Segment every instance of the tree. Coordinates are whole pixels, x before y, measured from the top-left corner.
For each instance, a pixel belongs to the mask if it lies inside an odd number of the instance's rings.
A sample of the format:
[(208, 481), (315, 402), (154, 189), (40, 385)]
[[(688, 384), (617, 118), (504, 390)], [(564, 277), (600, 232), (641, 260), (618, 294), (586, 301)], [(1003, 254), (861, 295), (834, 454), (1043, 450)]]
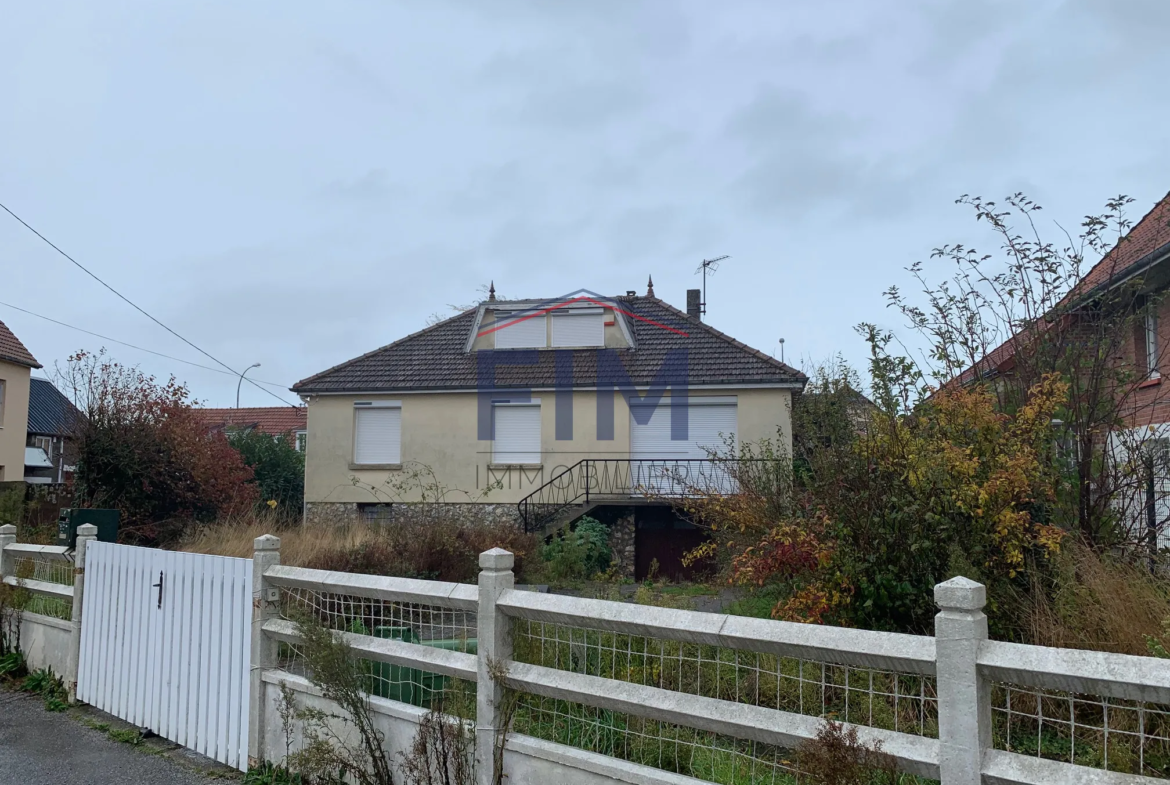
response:
[[(1159, 301), (1149, 271), (1126, 278), (1125, 260), (1145, 252), (1132, 244), (1125, 208), (1133, 200), (1123, 195), (1109, 201), (1101, 214), (1086, 217), (1076, 239), (1067, 233), (1060, 243), (1045, 240), (1036, 220), (1041, 207), (1017, 192), (1001, 204), (966, 195), (956, 201), (973, 209), (976, 220), (989, 226), (1000, 245), (999, 255), (983, 254), (963, 245), (944, 245), (934, 250), (931, 258), (952, 263), (954, 274), (937, 282), (928, 277), (922, 262), (908, 268), (920, 286), (924, 304), (920, 306), (894, 286), (887, 291), (888, 303), (906, 317), (924, 345), (917, 361), (884, 351), (893, 335), (885, 334), (876, 362), (902, 366), (900, 389), (878, 393), (901, 395), (907, 411), (940, 387), (983, 384), (996, 396), (997, 410), (1010, 414), (1020, 408), (1039, 381), (1055, 373), (1067, 387), (1067, 397), (1053, 414), (1053, 441), (1069, 469), (1061, 493), (1066, 503), (1054, 507), (1060, 522), (1100, 548), (1135, 539), (1135, 533), (1121, 522), (1137, 520), (1145, 503), (1147, 435), (1134, 430), (1162, 401), (1162, 389), (1138, 393), (1149, 374), (1135, 362), (1135, 338), (1144, 332), (1146, 315)], [(1086, 254), (1101, 255), (1102, 261), (1087, 272)]]
[(300, 516), (304, 497), (304, 453), (296, 450), (290, 436), (286, 434), (275, 436), (253, 429), (238, 429), (228, 433), (229, 442), (239, 453), (245, 465), (251, 468), (261, 504), (275, 502), (275, 510), (285, 517)]
[(165, 384), (133, 367), (128, 367), (108, 358), (102, 350), (96, 354), (80, 351), (69, 357), (60, 382), (84, 416), (75, 419), (71, 436), (78, 454), (74, 493), (77, 506), (115, 508), (121, 510), (123, 538), (148, 542), (157, 540), (165, 523), (205, 520), (250, 509), (257, 495), (251, 472), (223, 434), (211, 433), (194, 414), (188, 389), (171, 377)]

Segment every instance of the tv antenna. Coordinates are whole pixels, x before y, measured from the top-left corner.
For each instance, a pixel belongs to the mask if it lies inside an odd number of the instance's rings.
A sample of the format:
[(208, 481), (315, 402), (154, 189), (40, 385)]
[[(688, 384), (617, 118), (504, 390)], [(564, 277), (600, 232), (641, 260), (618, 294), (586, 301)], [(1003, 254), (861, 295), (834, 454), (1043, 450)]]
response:
[(728, 255), (724, 255), (713, 259), (703, 261), (696, 270), (695, 274), (703, 273), (703, 290), (702, 301), (700, 304), (700, 314), (705, 316), (707, 312), (706, 293), (706, 286), (708, 273), (712, 274), (719, 269), (719, 263), (731, 257)]

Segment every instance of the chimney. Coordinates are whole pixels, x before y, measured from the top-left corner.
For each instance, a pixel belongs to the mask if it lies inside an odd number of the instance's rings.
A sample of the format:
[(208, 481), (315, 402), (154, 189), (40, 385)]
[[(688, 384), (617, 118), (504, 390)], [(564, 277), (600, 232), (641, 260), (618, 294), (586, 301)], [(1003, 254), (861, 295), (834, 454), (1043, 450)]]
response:
[(701, 290), (697, 289), (687, 289), (687, 315), (697, 320), (701, 320)]

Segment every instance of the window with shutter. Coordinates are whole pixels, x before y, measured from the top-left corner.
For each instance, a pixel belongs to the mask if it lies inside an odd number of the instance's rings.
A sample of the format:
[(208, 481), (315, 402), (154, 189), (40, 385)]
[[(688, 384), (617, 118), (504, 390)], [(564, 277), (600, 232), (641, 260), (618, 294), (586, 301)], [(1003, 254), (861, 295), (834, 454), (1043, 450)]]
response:
[(493, 407), (494, 429), (493, 462), (499, 464), (541, 464), (541, 443), (540, 410), (539, 404), (498, 404)]
[(587, 347), (604, 345), (604, 315), (601, 309), (584, 311), (555, 311), (552, 320), (552, 346), (557, 347)]
[(401, 407), (397, 405), (385, 405), (380, 402), (376, 404), (355, 403), (355, 414), (354, 463), (361, 465), (381, 465), (401, 463)]
[(545, 314), (535, 315), (528, 313), (514, 313), (497, 312), (496, 316), (497, 324), (506, 325), (494, 331), (496, 348), (543, 348), (547, 346), (547, 333), (546, 318)]

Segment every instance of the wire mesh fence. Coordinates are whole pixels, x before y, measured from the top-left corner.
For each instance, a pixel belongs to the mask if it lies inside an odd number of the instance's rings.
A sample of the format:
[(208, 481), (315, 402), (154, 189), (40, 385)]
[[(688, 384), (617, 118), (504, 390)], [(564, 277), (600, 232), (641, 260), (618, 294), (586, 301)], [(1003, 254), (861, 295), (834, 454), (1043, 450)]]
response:
[(1111, 771), (1139, 774), (1157, 778), (1170, 778), (1170, 706), (996, 683), (991, 690), (994, 725), (994, 745), (997, 749)]
[(758, 742), (741, 740), (676, 725), (529, 694), (519, 694), (513, 732), (716, 783), (731, 785), (792, 785), (809, 780), (800, 776), (795, 754), (791, 751)]
[[(282, 590), (281, 613), (283, 618), (299, 623), (316, 623), (333, 630), (474, 654), (477, 650), (477, 613), (438, 606), (373, 599), (352, 595), (286, 587)], [(475, 688), (474, 683), (410, 667), (361, 659), (361, 667), (368, 678), (368, 694), (427, 708), (438, 708), (447, 713), (468, 718), (474, 718)], [(280, 648), (280, 667), (289, 672), (308, 675), (306, 651), (302, 645), (282, 644)]]
[(58, 560), (48, 560), (31, 557), (17, 557), (12, 560), (13, 566), (13, 573), (19, 578), (25, 580), (33, 580), (69, 586), (74, 586), (74, 563)]
[[(12, 560), (12, 570), (18, 582), (18, 591), (23, 581), (38, 581), (68, 586), (74, 586), (73, 563), (56, 560), (48, 560), (31, 557), (17, 557)], [(19, 607), (22, 612), (41, 615), (69, 621), (72, 617), (72, 600), (38, 594), (25, 590), (18, 594)]]
[(938, 737), (938, 704), (935, 679), (931, 676), (866, 669), (714, 646), (670, 641), (592, 629), (518, 620), (513, 634), (516, 661), (621, 681), (933, 738)]

